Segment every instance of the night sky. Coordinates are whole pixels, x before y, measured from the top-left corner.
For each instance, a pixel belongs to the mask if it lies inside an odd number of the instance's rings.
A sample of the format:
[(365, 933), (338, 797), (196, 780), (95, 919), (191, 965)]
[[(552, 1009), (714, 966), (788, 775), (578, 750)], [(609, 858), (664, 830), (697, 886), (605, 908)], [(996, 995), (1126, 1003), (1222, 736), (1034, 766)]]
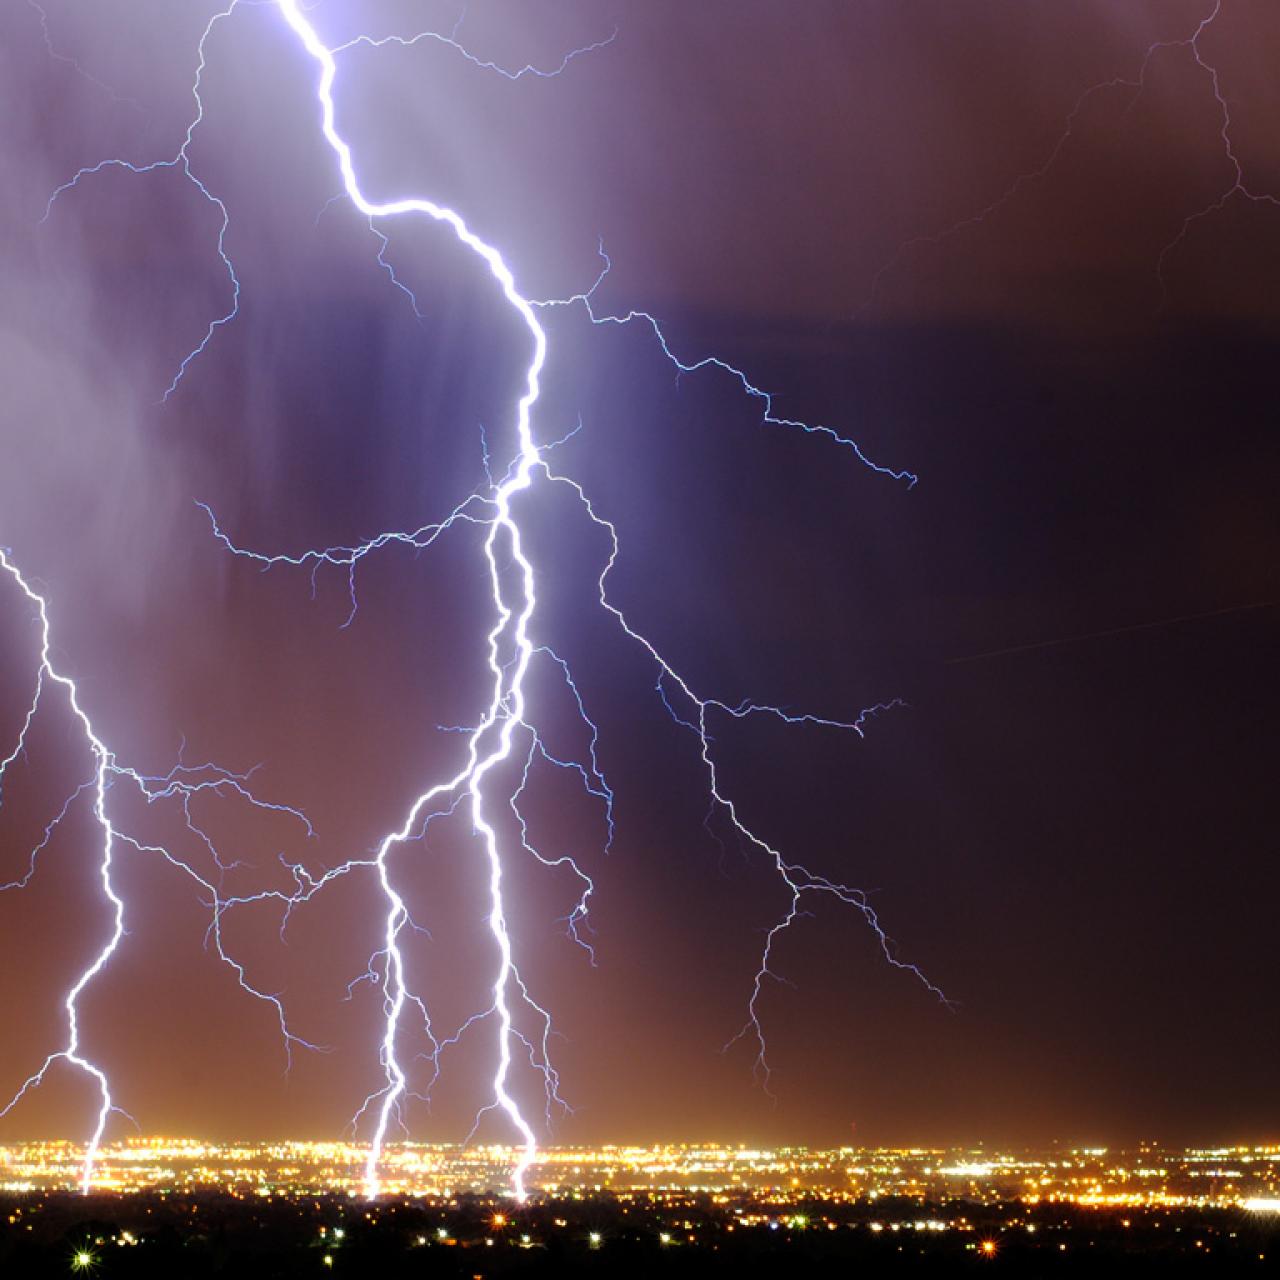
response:
[[(518, 505), (539, 570), (535, 638), (566, 658), (600, 730), (599, 760), (616, 794), (617, 839), (606, 858), (602, 809), (562, 771), (535, 772), (526, 817), (547, 854), (574, 853), (594, 878), (595, 967), (563, 934), (575, 884), (509, 852), (511, 923), (526, 979), (557, 1017), (556, 1061), (574, 1114), (558, 1119), (551, 1140), (925, 1143), (1280, 1139), (1276, 797), (1280, 278), (1279, 9), (1265, 0), (916, 0), (473, 0), (458, 36), (482, 60), (553, 68), (568, 50), (618, 35), (553, 78), (503, 79), (436, 42), (342, 53), (336, 97), (366, 188), (381, 198), (415, 192), (455, 207), (507, 257), (527, 297), (565, 297), (591, 285), (602, 239), (614, 267), (595, 297), (599, 313), (651, 310), (684, 360), (717, 354), (775, 393), (779, 415), (833, 426), (916, 487), (876, 474), (831, 440), (761, 424), (760, 405), (714, 369), (677, 378), (647, 328), (592, 328), (580, 306), (544, 314), (552, 354), (534, 431), (544, 441), (582, 430), (552, 455), (620, 532), (610, 595), (700, 691), (844, 719), (898, 696), (865, 735), (760, 720), (715, 722), (722, 785), (755, 831), (816, 872), (864, 888), (896, 945), (953, 1003), (887, 964), (859, 914), (823, 900), (779, 942), (762, 1002), (776, 1098), (753, 1081), (751, 1045), (720, 1049), (742, 1025), (764, 932), (787, 908), (777, 877), (709, 806), (696, 740), (663, 710), (653, 664), (594, 601), (608, 543), (562, 486), (537, 485)], [(259, 795), (306, 811), (316, 829), (206, 795), (191, 806), (230, 861), (226, 891), (289, 885), (279, 855), (320, 872), (375, 845), (424, 786), (454, 768), (487, 697), (484, 531), (464, 525), (421, 554), (393, 546), (361, 564), (354, 622), (342, 570), (258, 569), (217, 544), (199, 500), (241, 546), (291, 554), (436, 520), (484, 480), (481, 439), (504, 467), (528, 340), (482, 270), (437, 226), (386, 221), (387, 258), (418, 297), (422, 319), (378, 265), (379, 241), (347, 203), (318, 127), (313, 70), (272, 5), (244, 5), (213, 30), (192, 168), (227, 204), (242, 307), (160, 405), (180, 361), (231, 302), (214, 209), (176, 169), (90, 176), (43, 213), (50, 193), (84, 165), (173, 158), (190, 117), (197, 41), (213, 7), (193, 0), (46, 0), (48, 48), (36, 7), (13, 0), (0, 14), (0, 543), (49, 598), (59, 661), (118, 757), (150, 774), (209, 759), (253, 774)], [(335, 1136), (379, 1080), (379, 995), (357, 979), (377, 945), (384, 910), (370, 876), (354, 875), (296, 912), (282, 944), (278, 905), (240, 908), (225, 920), (227, 943), (322, 1053), (298, 1052), (288, 1078), (272, 1009), (244, 996), (204, 943), (210, 915), (188, 880), (156, 856), (122, 849), (117, 870), (130, 936), (83, 1001), (84, 1042), (143, 1131), (218, 1137)], [(0, 1092), (6, 1096), (64, 1039), (60, 996), (105, 937), (89, 811), (79, 806), (56, 832), (27, 891), (0, 896)], [(483, 1006), (492, 957), (476, 846), (461, 815), (395, 855), (396, 876), (414, 902), (413, 970), (443, 1033)], [(10, 879), (92, 763), (61, 702), (51, 699), (3, 788), (0, 879)], [(460, 1140), (485, 1099), (492, 1034), (479, 1029), (448, 1055), (432, 1103), (406, 1112), (415, 1138)], [(326, 41), (454, 27), (457, 2), (322, 0), (311, 14)], [(0, 583), (0, 757), (15, 742), (37, 669), (32, 614), (9, 582)], [(94, 1099), (82, 1079), (62, 1068), (0, 1126), (0, 1139), (86, 1134)], [(555, 668), (532, 673), (532, 709), (552, 750), (580, 759), (587, 743)], [(121, 822), (195, 861), (203, 856), (173, 805), (141, 806), (117, 787)], [(517, 1089), (539, 1115), (538, 1082), (524, 1074)]]

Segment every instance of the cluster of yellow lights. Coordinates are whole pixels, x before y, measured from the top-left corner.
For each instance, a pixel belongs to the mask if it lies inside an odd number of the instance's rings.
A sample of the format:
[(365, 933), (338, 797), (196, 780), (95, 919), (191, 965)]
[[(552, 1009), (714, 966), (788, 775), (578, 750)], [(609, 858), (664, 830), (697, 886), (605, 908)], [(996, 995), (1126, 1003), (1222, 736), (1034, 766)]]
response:
[[(1235, 1205), (1262, 1212), (1280, 1212), (1280, 1145), (1173, 1150), (1144, 1146), (1131, 1152), (1089, 1147), (1009, 1154), (989, 1150), (749, 1148), (740, 1146), (668, 1144), (650, 1147), (624, 1146), (549, 1148), (528, 1173), (532, 1189), (573, 1197), (604, 1191), (618, 1196), (702, 1193), (718, 1197), (762, 1192), (777, 1201), (873, 1199), (883, 1196), (990, 1201), (1063, 1202), (1102, 1207), (1197, 1207)], [(96, 1187), (117, 1192), (219, 1190), (241, 1196), (361, 1194), (366, 1148), (345, 1142), (216, 1143), (158, 1137), (111, 1144), (100, 1151)], [(385, 1148), (382, 1186), (388, 1194), (437, 1196), (504, 1191), (516, 1152), (504, 1146), (456, 1146), (403, 1143)], [(68, 1142), (36, 1142), (0, 1147), (0, 1191), (69, 1190), (77, 1186), (82, 1148)], [(492, 1224), (501, 1229), (507, 1219), (498, 1213)]]

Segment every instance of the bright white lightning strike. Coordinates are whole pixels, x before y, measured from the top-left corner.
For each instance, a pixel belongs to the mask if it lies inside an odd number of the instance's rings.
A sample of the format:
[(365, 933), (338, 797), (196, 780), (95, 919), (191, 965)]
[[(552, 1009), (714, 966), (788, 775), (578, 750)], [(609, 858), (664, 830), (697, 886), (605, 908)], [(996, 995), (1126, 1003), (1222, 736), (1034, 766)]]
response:
[[(387, 1077), (366, 1168), (366, 1194), (379, 1192), (378, 1162), (388, 1126), (408, 1083), (396, 1054), (397, 1034), (407, 995), (399, 935), (407, 911), (388, 877), (386, 859), (392, 845), (407, 838), (430, 801), (465, 785), (470, 794), (473, 826), (482, 838), (489, 865), (489, 925), (500, 957), (493, 983), (493, 1006), (498, 1022), (497, 1066), (493, 1080), (493, 1099), (522, 1136), (522, 1154), (512, 1174), (516, 1197), (525, 1195), (525, 1174), (536, 1153), (536, 1136), (508, 1088), (513, 1055), (512, 990), (517, 980), (502, 891), (502, 865), (496, 833), (485, 811), (483, 781), (492, 769), (510, 756), (514, 731), (522, 721), (525, 707), (524, 679), (534, 651), (528, 628), (536, 603), (533, 568), (522, 549), (519, 527), (511, 515), (512, 496), (528, 487), (539, 458), (531, 427), (531, 411), (539, 395), (539, 379), (546, 359), (547, 339), (530, 303), (518, 292), (512, 272), (496, 249), (475, 235), (456, 212), (425, 199), (409, 198), (387, 202), (369, 201), (359, 186), (350, 147), (336, 131), (333, 86), (337, 71), (333, 52), (325, 46), (295, 0), (280, 0), (281, 13), (321, 70), (317, 93), (321, 108), (323, 133), (338, 161), (345, 192), (356, 208), (371, 219), (418, 213), (449, 226), (460, 241), (485, 263), (505, 298), (529, 330), (532, 351), (516, 413), (518, 456), (513, 471), (494, 491), (495, 514), (485, 545), (497, 620), (489, 634), (489, 665), (494, 677), (493, 697), (483, 720), (470, 737), (467, 769), (453, 780), (424, 792), (415, 802), (403, 827), (384, 838), (376, 857), (381, 884), (390, 903), (385, 936), (390, 996), (382, 1055)], [(509, 603), (495, 550), (500, 536), (520, 572), (520, 599)], [(515, 662), (503, 661), (504, 645), (515, 648)]]
[(112, 922), (109, 938), (70, 989), (63, 1002), (67, 1020), (67, 1039), (63, 1048), (49, 1055), (39, 1070), (26, 1080), (19, 1091), (0, 1113), (5, 1116), (32, 1086), (38, 1085), (54, 1062), (63, 1060), (92, 1078), (100, 1098), (94, 1128), (87, 1148), (81, 1176), (81, 1189), (87, 1192), (91, 1184), (94, 1158), (114, 1106), (107, 1076), (101, 1068), (83, 1054), (80, 1039), (78, 1002), (83, 991), (103, 969), (124, 935), (124, 901), (116, 894), (112, 881), (112, 858), (116, 835), (105, 806), (113, 760), (79, 703), (75, 683), (55, 668), (50, 658), (51, 638), (46, 602), (26, 581), (4, 551), (0, 549), (0, 566), (37, 610), (40, 630), (40, 659), (36, 692), (17, 747), (3, 764), (7, 767), (16, 757), (35, 716), (47, 682), (65, 690), (69, 705), (83, 732), (94, 758), (93, 812), (101, 833), (99, 871), (103, 892), (112, 909)]
[[(611, 44), (614, 36), (566, 55), (556, 72), (507, 71), (474, 57), (451, 36), (357, 38), (335, 48), (325, 46), (299, 0), (275, 0), (276, 7), (317, 69), (316, 97), (322, 134), (337, 162), (345, 196), (367, 219), (380, 244), (377, 262), (420, 314), (418, 302), (384, 257), (389, 242), (376, 220), (419, 215), (444, 225), (481, 263), (527, 331), (530, 345), (523, 392), (514, 406), (516, 454), (498, 481), (484, 458), (490, 486), (467, 497), (442, 519), (410, 532), (386, 532), (362, 544), (293, 555), (265, 555), (236, 546), (206, 506), (216, 537), (237, 556), (274, 565), (341, 565), (348, 573), (354, 619), (356, 565), (390, 541), (425, 548), (458, 524), (485, 525), (484, 550), (495, 615), (486, 642), (493, 689), (488, 706), (466, 735), (466, 761), (454, 776), (426, 789), (413, 801), (401, 826), (385, 835), (374, 851), (315, 876), (300, 864), (284, 863), (295, 887), (224, 897), (219, 887), (182, 858), (114, 831), (102, 803), (107, 776), (118, 767), (75, 702), (74, 687), (50, 668), (44, 601), (30, 590), (7, 559), (3, 563), (39, 608), (46, 632), (42, 674), (67, 686), (98, 764), (96, 814), (103, 831), (102, 880), (116, 917), (116, 934), (68, 995), (69, 1044), (20, 1090), (20, 1098), (56, 1059), (65, 1058), (96, 1078), (103, 1108), (85, 1162), (84, 1187), (112, 1104), (106, 1075), (78, 1055), (76, 1001), (123, 937), (124, 904), (110, 886), (112, 842), (123, 840), (138, 851), (159, 854), (201, 885), (212, 911), (209, 935), (247, 993), (274, 1006), (286, 1047), (309, 1044), (289, 1031), (280, 997), (253, 988), (240, 965), (222, 949), (221, 920), (227, 910), (270, 899), (283, 907), (282, 934), (293, 910), (352, 871), (376, 875), (387, 904), (380, 947), (348, 991), (367, 980), (382, 987), (384, 1021), (379, 1054), (385, 1080), (356, 1113), (374, 1119), (364, 1178), (366, 1195), (380, 1193), (379, 1161), (390, 1125), (413, 1090), (399, 1050), (406, 1017), (415, 1010), (431, 1047), (430, 1059), (438, 1076), (441, 1053), (477, 1024), (496, 1021), (496, 1056), (491, 1099), (478, 1115), (499, 1110), (519, 1134), (522, 1153), (512, 1173), (513, 1192), (522, 1199), (536, 1150), (536, 1135), (512, 1092), (512, 1071), (521, 1051), (545, 1085), (548, 1122), (559, 1099), (559, 1077), (549, 1059), (550, 1015), (533, 997), (518, 971), (503, 892), (503, 859), (486, 779), (504, 762), (515, 766), (520, 780), (503, 800), (517, 826), (519, 846), (546, 867), (566, 868), (579, 880), (580, 895), (565, 923), (571, 939), (595, 957), (582, 935), (595, 884), (571, 856), (547, 856), (534, 847), (519, 806), (536, 761), (577, 772), (586, 792), (603, 803), (610, 844), (613, 837), (613, 796), (597, 760), (598, 735), (566, 662), (530, 634), (537, 603), (534, 567), (525, 552), (513, 501), (537, 481), (571, 487), (587, 518), (608, 535), (610, 552), (598, 578), (600, 604), (657, 667), (656, 690), (673, 719), (696, 736), (713, 809), (725, 813), (741, 837), (770, 860), (789, 896), (788, 910), (767, 934), (743, 1030), (757, 1044), (756, 1068), (767, 1088), (769, 1074), (759, 1003), (777, 939), (798, 918), (806, 895), (829, 895), (859, 911), (873, 930), (890, 965), (909, 971), (937, 996), (942, 996), (915, 967), (899, 961), (865, 894), (794, 864), (746, 826), (718, 780), (710, 721), (716, 715), (739, 719), (758, 715), (861, 733), (867, 717), (900, 704), (896, 698), (844, 721), (744, 700), (730, 702), (699, 694), (607, 596), (606, 581), (621, 552), (616, 527), (597, 511), (578, 481), (551, 471), (546, 456), (561, 440), (538, 445), (531, 425), (549, 345), (537, 311), (580, 303), (594, 325), (642, 323), (680, 374), (711, 370), (728, 374), (763, 407), (763, 422), (827, 438), (879, 473), (914, 485), (915, 476), (873, 463), (853, 441), (829, 427), (774, 416), (772, 396), (756, 387), (743, 371), (713, 355), (686, 362), (674, 354), (657, 319), (645, 312), (598, 316), (592, 302), (610, 262), (589, 291), (560, 301), (526, 299), (499, 250), (476, 236), (457, 212), (421, 197), (375, 202), (360, 187), (351, 147), (336, 130), (336, 55), (354, 46), (411, 45), (428, 37), (457, 49), (477, 66), (508, 77), (560, 74), (574, 57)], [(453, 814), (465, 802), (488, 868), (488, 925), (496, 954), (489, 1005), (443, 1040), (434, 1035), (425, 1003), (408, 985), (402, 935), (416, 926), (389, 870), (392, 849), (422, 836), (433, 819)], [(206, 69), (205, 45), (214, 26), (234, 12), (240, 0), (230, 0), (210, 20), (201, 37), (193, 96), (197, 109), (175, 158), (144, 166), (113, 159), (82, 170), (55, 191), (49, 202), (109, 165), (143, 173), (175, 167), (222, 213), (217, 249), (232, 286), (232, 305), (182, 361), (164, 397), (173, 396), (194, 360), (236, 313), (242, 286), (225, 248), (228, 210), (192, 170), (188, 148), (204, 114), (200, 85)], [(591, 737), (585, 762), (553, 756), (526, 714), (526, 679), (540, 654), (557, 668)], [(244, 777), (206, 766), (211, 776), (180, 768), (160, 779), (121, 770), (153, 798), (178, 797), (190, 831), (204, 842), (220, 872), (226, 868), (189, 813), (190, 795), (207, 786), (229, 787), (256, 806), (303, 817), (294, 810), (258, 801), (244, 786)], [(516, 1010), (531, 1013), (541, 1030), (532, 1039), (517, 1025)]]
[[(40, 1085), (53, 1065), (63, 1061), (91, 1079), (98, 1095), (98, 1108), (82, 1166), (81, 1188), (90, 1190), (97, 1152), (112, 1112), (126, 1113), (114, 1103), (106, 1072), (84, 1052), (81, 1041), (80, 1001), (89, 986), (103, 971), (125, 937), (125, 904), (113, 882), (114, 855), (119, 845), (160, 857), (199, 885), (211, 910), (209, 932), (219, 959), (233, 971), (242, 990), (273, 1008), (288, 1056), (294, 1044), (315, 1048), (289, 1030), (279, 997), (259, 990), (248, 980), (243, 966), (224, 948), (220, 922), (229, 900), (223, 899), (214, 879), (227, 869), (210, 838), (192, 817), (191, 798), (204, 794), (231, 795), (257, 809), (288, 815), (302, 823), (311, 835), (310, 824), (298, 810), (260, 800), (247, 786), (248, 775), (234, 774), (215, 765), (176, 766), (165, 775), (151, 776), (121, 763), (99, 735), (82, 704), (75, 681), (54, 665), (52, 636), (47, 601), (20, 572), (8, 551), (0, 548), (0, 570), (20, 591), (38, 619), (38, 659), (34, 693), (12, 751), (0, 763), (0, 789), (8, 771), (25, 752), (33, 725), (52, 691), (61, 689), (93, 760), (93, 776), (73, 790), (30, 853), (26, 873), (0, 886), (0, 892), (25, 887), (36, 873), (39, 858), (81, 794), (92, 793), (92, 812), (99, 836), (98, 875), (110, 922), (109, 936), (63, 997), (68, 1036), (62, 1048), (50, 1053), (0, 1110), (0, 1118), (8, 1114), (34, 1088)], [(107, 812), (108, 791), (115, 782), (129, 784), (149, 805), (177, 799), (186, 827), (214, 865), (210, 874), (201, 873), (194, 861), (159, 846), (144, 843), (118, 826)]]

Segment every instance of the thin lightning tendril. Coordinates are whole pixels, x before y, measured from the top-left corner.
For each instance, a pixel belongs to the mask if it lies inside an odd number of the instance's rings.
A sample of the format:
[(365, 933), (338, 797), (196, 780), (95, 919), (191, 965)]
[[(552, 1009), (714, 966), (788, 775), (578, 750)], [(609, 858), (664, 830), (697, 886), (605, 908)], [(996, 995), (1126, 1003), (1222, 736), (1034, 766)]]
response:
[(110, 97), (114, 102), (141, 110), (141, 105), (135, 99), (121, 95), (109, 85), (84, 69), (76, 59), (61, 52), (56, 46), (50, 30), (48, 15), (43, 6), (36, 0), (27, 0), (28, 6), (37, 16), (46, 50), (51, 60), (68, 67), (78, 76)]
[(229, 280), (231, 291), (230, 306), (224, 314), (210, 322), (203, 337), (181, 360), (170, 384), (164, 391), (161, 399), (164, 403), (174, 394), (191, 363), (206, 350), (218, 331), (237, 317), (240, 302), (241, 284), (226, 246), (226, 238), (230, 223), (229, 212), (223, 200), (209, 189), (192, 168), (190, 152), (195, 132), (204, 119), (204, 103), (201, 90), (207, 63), (206, 44), (216, 25), (231, 14), (239, 0), (229, 0), (226, 6), (211, 17), (202, 33), (197, 46), (198, 58), (192, 93), (195, 105), (195, 114), (187, 126), (181, 143), (174, 157), (140, 164), (115, 157), (83, 168), (52, 192), (46, 207), (44, 221), (48, 220), (56, 203), (62, 195), (78, 187), (83, 180), (111, 169), (124, 170), (138, 176), (165, 170), (178, 170), (203, 199), (217, 210), (220, 220), (216, 250)]
[(1038, 165), (1018, 175), (988, 204), (937, 232), (915, 236), (903, 242), (877, 270), (857, 314), (862, 315), (876, 303), (886, 281), (918, 248), (938, 248), (965, 232), (985, 224), (1031, 186), (1047, 177), (1075, 136), (1081, 113), (1095, 97), (1117, 90), (1131, 91), (1123, 115), (1131, 112), (1146, 89), (1148, 73), (1157, 55), (1173, 50), (1188, 50), (1197, 67), (1206, 74), (1220, 119), (1219, 134), (1222, 155), (1229, 165), (1230, 183), (1204, 207), (1185, 215), (1175, 235), (1159, 250), (1154, 269), (1163, 296), (1167, 302), (1166, 266), (1171, 256), (1183, 244), (1192, 227), (1222, 210), (1237, 195), (1251, 203), (1280, 207), (1280, 199), (1249, 187), (1231, 135), (1232, 118), (1218, 68), (1205, 58), (1200, 42), (1222, 15), (1223, 0), (1215, 0), (1211, 9), (1190, 34), (1181, 38), (1154, 41), (1146, 47), (1135, 75), (1118, 76), (1093, 84), (1079, 94), (1066, 117), (1063, 128)]
[(432, 41), (450, 48), (476, 67), (515, 82), (529, 76), (545, 79), (555, 78), (565, 71), (576, 58), (600, 51), (615, 42), (619, 33), (616, 27), (609, 36), (593, 43), (571, 50), (564, 55), (558, 65), (551, 69), (541, 69), (529, 63), (513, 71), (493, 61), (479, 58), (456, 39), (461, 23), (461, 18), (449, 36), (435, 31), (424, 31), (408, 37), (393, 35), (377, 38), (360, 35), (342, 44), (333, 46), (329, 53), (336, 55), (358, 47), (378, 49), (393, 45), (408, 49), (424, 41)]
[(649, 312), (633, 309), (621, 314), (598, 314), (594, 305), (595, 294), (612, 270), (612, 262), (601, 241), (597, 251), (603, 265), (591, 287), (586, 291), (567, 298), (538, 300), (533, 305), (543, 308), (560, 308), (581, 305), (594, 326), (627, 326), (634, 323), (650, 329), (666, 359), (674, 366), (678, 374), (691, 374), (711, 369), (727, 374), (738, 383), (746, 395), (762, 403), (762, 421), (767, 425), (800, 430), (808, 434), (823, 436), (852, 451), (861, 463), (876, 473), (906, 483), (909, 489), (918, 483), (918, 476), (906, 470), (896, 470), (872, 460), (856, 441), (825, 425), (776, 416), (774, 412), (774, 395), (756, 386), (742, 369), (716, 356), (705, 356), (692, 361), (684, 360), (674, 352), (658, 319)]
[[(759, 1006), (766, 980), (779, 977), (771, 967), (774, 946), (780, 936), (800, 917), (803, 898), (809, 894), (828, 895), (859, 911), (876, 936), (883, 956), (892, 967), (910, 973), (935, 997), (947, 1004), (946, 996), (914, 965), (901, 960), (864, 891), (835, 882), (785, 858), (780, 851), (744, 823), (735, 802), (722, 791), (712, 747), (711, 716), (717, 711), (739, 719), (758, 714), (775, 717), (789, 724), (811, 723), (855, 732), (863, 737), (866, 720), (878, 713), (904, 704), (898, 699), (866, 709), (853, 721), (842, 722), (806, 714), (797, 715), (778, 707), (749, 702), (730, 705), (717, 699), (701, 697), (646, 636), (634, 629), (621, 609), (609, 599), (606, 582), (620, 555), (620, 542), (615, 524), (599, 514), (580, 484), (574, 479), (547, 471), (551, 479), (572, 489), (591, 521), (608, 535), (609, 555), (597, 581), (600, 606), (615, 618), (622, 630), (647, 653), (658, 669), (656, 688), (674, 722), (695, 735), (713, 806), (725, 814), (738, 835), (771, 861), (790, 897), (786, 914), (768, 930), (749, 1000), (747, 1021), (725, 1048), (748, 1036), (756, 1047), (753, 1071), (768, 1092), (771, 1075)], [(670, 684), (690, 707), (684, 719), (672, 705), (665, 687)]]
[(1164, 273), (1166, 261), (1181, 245), (1194, 225), (1221, 211), (1233, 197), (1240, 196), (1249, 202), (1280, 208), (1280, 200), (1270, 194), (1253, 191), (1246, 185), (1244, 170), (1231, 137), (1232, 121), (1229, 105), (1223, 91), (1218, 68), (1206, 60), (1200, 45), (1201, 39), (1222, 13), (1222, 0), (1215, 0), (1214, 9), (1199, 25), (1189, 40), (1179, 43), (1190, 49), (1196, 63), (1208, 76), (1214, 100), (1220, 112), (1219, 136), (1223, 155), (1230, 165), (1231, 181), (1218, 197), (1200, 210), (1187, 215), (1177, 233), (1160, 253), (1157, 268), (1162, 290), (1168, 297)]

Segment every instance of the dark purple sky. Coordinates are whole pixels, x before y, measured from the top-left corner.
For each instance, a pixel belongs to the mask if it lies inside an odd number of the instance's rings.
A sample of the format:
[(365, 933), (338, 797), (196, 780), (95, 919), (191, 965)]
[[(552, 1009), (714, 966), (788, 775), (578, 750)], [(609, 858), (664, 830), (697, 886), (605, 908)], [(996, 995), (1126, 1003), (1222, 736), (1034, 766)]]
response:
[[(652, 310), (686, 359), (716, 352), (777, 393), (778, 413), (839, 428), (880, 462), (920, 474), (914, 490), (872, 473), (830, 441), (760, 425), (759, 406), (715, 371), (677, 379), (645, 329), (591, 329), (580, 310), (547, 315), (552, 352), (538, 435), (583, 428), (556, 456), (621, 534), (612, 596), (700, 690), (845, 718), (896, 695), (910, 703), (856, 735), (763, 722), (721, 724), (715, 742), (725, 788), (761, 835), (823, 875), (865, 887), (899, 948), (956, 1002), (952, 1012), (883, 961), (859, 916), (823, 901), (783, 939), (763, 1001), (777, 1102), (753, 1085), (748, 1048), (719, 1049), (741, 1024), (762, 937), (786, 903), (766, 865), (712, 823), (695, 746), (653, 694), (654, 666), (593, 604), (607, 545), (566, 493), (544, 487), (521, 510), (540, 569), (537, 637), (568, 659), (601, 730), (600, 760), (617, 794), (618, 838), (605, 859), (600, 808), (557, 775), (544, 778), (527, 816), (548, 853), (575, 852), (595, 878), (596, 968), (561, 935), (574, 886), (511, 855), (512, 924), (528, 978), (558, 1018), (564, 1141), (703, 1139), (894, 1142), (1274, 1138), (1280, 1135), (1276, 987), (1277, 391), (1280, 16), (1262, 0), (1059, 3), (474, 0), (459, 35), (482, 59), (553, 66), (568, 49), (619, 34), (557, 78), (508, 82), (434, 43), (344, 53), (337, 97), (367, 187), (380, 197), (415, 192), (455, 207), (505, 254), (529, 297), (567, 295), (592, 282), (601, 237), (615, 265), (597, 297), (601, 311)], [(422, 321), (377, 266), (378, 242), (348, 206), (318, 130), (313, 74), (272, 5), (243, 6), (212, 34), (193, 169), (227, 204), (242, 307), (160, 407), (177, 364), (230, 301), (213, 208), (175, 171), (96, 174), (43, 215), (49, 193), (85, 164), (172, 158), (185, 130), (204, 3), (47, 1), (48, 50), (37, 9), (15, 2), (0, 17), (0, 361), (0, 543), (49, 594), (59, 651), (101, 733), (124, 761), (157, 773), (183, 758), (249, 769), (264, 796), (305, 809), (318, 831), (207, 799), (198, 815), (240, 867), (230, 884), (282, 884), (279, 853), (319, 871), (369, 849), (462, 746), (435, 726), (473, 723), (485, 699), (486, 586), (478, 532), (462, 528), (420, 556), (390, 548), (362, 567), (353, 626), (340, 570), (258, 572), (220, 549), (194, 500), (208, 502), (238, 543), (288, 553), (436, 519), (483, 479), (479, 424), (504, 460), (525, 342), (485, 276), (438, 228), (388, 223), (389, 258), (420, 298)], [(281, 946), (272, 909), (244, 908), (227, 921), (228, 942), (325, 1054), (301, 1054), (287, 1080), (273, 1019), (202, 946), (209, 913), (172, 867), (127, 850), (118, 858), (131, 935), (84, 1001), (85, 1039), (144, 1130), (210, 1135), (334, 1135), (378, 1079), (376, 994), (341, 999), (376, 944), (382, 911), (369, 878), (354, 877), (297, 913)], [(87, 813), (73, 811), (24, 894), (0, 897), (0, 1094), (61, 1043), (60, 994), (104, 935)], [(445, 1030), (479, 1006), (489, 970), (477, 852), (461, 822), (402, 852), (396, 865), (425, 928), (413, 964)], [(4, 786), (0, 878), (8, 879), (89, 764), (68, 719), (52, 705)], [(322, 2), (312, 14), (327, 41), (453, 26), (457, 4)], [(461, 1138), (484, 1091), (487, 1037), (448, 1056), (433, 1110), (409, 1110), (415, 1137)], [(29, 612), (0, 587), (0, 757), (9, 752), (35, 672)], [(3, 1122), (0, 1138), (84, 1133), (92, 1100), (68, 1072)], [(585, 750), (552, 669), (530, 685), (550, 747)], [(199, 857), (172, 810), (139, 815), (121, 788), (119, 814), (148, 839)]]

